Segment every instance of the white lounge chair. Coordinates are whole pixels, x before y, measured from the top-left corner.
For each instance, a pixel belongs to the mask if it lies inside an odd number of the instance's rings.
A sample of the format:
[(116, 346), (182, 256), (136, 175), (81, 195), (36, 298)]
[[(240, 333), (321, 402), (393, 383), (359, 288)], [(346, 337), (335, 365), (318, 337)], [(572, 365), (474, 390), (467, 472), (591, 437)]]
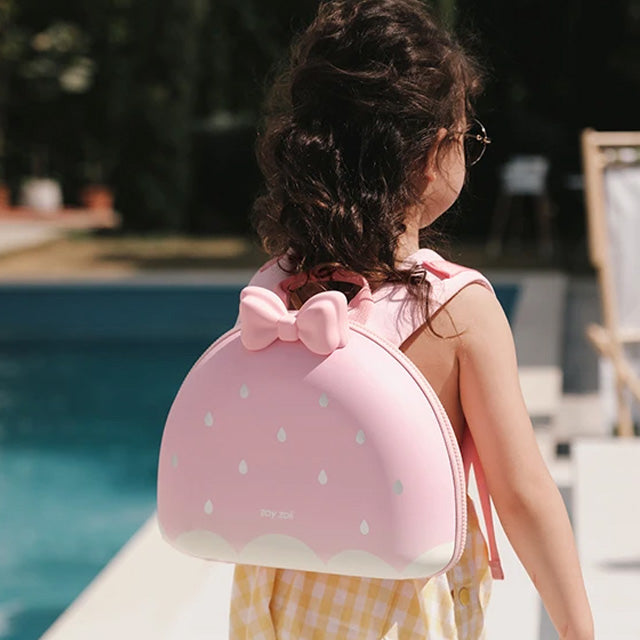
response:
[(602, 305), (603, 325), (590, 325), (587, 330), (587, 335), (604, 360), (601, 370), (602, 393), (614, 397), (608, 403), (617, 408), (613, 418), (618, 434), (626, 436), (634, 435), (633, 423), (640, 421), (640, 132), (600, 132), (588, 129), (582, 133), (582, 148), (591, 260), (597, 271)]

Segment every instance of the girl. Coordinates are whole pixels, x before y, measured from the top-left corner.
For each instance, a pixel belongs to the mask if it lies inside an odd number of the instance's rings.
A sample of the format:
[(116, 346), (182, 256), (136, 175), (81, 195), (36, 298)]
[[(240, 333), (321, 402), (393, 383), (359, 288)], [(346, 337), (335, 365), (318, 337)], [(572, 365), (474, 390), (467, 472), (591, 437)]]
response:
[[(254, 205), (255, 223), (265, 248), (278, 259), (268, 264), (251, 282), (271, 287), (291, 273), (327, 273), (339, 267), (364, 275), (381, 304), (388, 290), (399, 294), (421, 313), (401, 347), (426, 376), (445, 407), (460, 443), (473, 438), (498, 515), (509, 538), (537, 588), (561, 639), (586, 640), (593, 638), (593, 626), (568, 517), (558, 491), (541, 458), (520, 390), (513, 340), (501, 306), (481, 276), (456, 281), (455, 270), (432, 251), (420, 250), (426, 228), (455, 202), (464, 183), (467, 168), (479, 159), (489, 138), (473, 117), (472, 100), (480, 91), (480, 70), (449, 34), (438, 27), (420, 0), (335, 0), (321, 4), (317, 18), (295, 43), (289, 69), (275, 85), (257, 150), (267, 189)], [(376, 580), (238, 565), (235, 570), (230, 621), (232, 640), (283, 640), (474, 639), (482, 637), (491, 584), (487, 549), (471, 502), (466, 548), (460, 563), (446, 574), (427, 580)], [(319, 285), (310, 283), (294, 292), (291, 305), (302, 303)], [(447, 277), (452, 284), (449, 295), (441, 295)], [(346, 284), (329, 284), (351, 294)]]

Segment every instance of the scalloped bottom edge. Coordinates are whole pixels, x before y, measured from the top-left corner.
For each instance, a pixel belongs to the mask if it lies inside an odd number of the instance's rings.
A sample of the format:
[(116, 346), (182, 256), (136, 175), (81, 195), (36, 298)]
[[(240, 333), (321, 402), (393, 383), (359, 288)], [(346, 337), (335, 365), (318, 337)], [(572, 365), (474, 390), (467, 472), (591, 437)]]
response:
[(455, 545), (453, 541), (441, 544), (425, 552), (410, 562), (400, 571), (374, 554), (358, 549), (345, 550), (335, 554), (325, 564), (310, 547), (295, 537), (277, 534), (269, 534), (258, 537), (248, 543), (241, 552), (237, 552), (230, 543), (221, 536), (206, 530), (193, 530), (181, 534), (172, 540), (165, 535), (166, 540), (180, 551), (189, 555), (210, 560), (297, 570), (386, 579), (410, 579), (431, 577), (443, 572), (448, 566), (455, 552)]

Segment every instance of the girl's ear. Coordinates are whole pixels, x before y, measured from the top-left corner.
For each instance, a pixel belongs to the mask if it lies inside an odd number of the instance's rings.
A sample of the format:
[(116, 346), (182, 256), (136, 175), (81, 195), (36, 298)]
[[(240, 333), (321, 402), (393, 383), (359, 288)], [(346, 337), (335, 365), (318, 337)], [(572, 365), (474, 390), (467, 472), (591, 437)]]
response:
[(437, 172), (437, 160), (441, 144), (448, 134), (448, 130), (444, 128), (440, 128), (437, 132), (435, 141), (427, 153), (424, 174), (429, 183), (435, 179)]

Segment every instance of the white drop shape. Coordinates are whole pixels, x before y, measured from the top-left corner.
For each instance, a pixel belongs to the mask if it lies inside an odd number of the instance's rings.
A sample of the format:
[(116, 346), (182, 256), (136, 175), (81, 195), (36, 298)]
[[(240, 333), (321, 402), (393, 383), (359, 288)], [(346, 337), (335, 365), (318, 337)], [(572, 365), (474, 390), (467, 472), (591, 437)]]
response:
[(325, 408), (329, 405), (329, 400), (326, 393), (322, 393), (320, 397), (319, 398), (319, 403), (321, 407)]
[(368, 535), (369, 533), (369, 526), (366, 520), (362, 520), (361, 524), (360, 525), (360, 531), (362, 535)]
[(213, 426), (213, 417), (211, 413), (212, 412), (207, 412), (205, 416), (204, 421), (205, 426), (209, 427)]
[(177, 468), (178, 464), (178, 458), (176, 454), (173, 454), (171, 460), (171, 464), (173, 468)]
[(399, 495), (403, 493), (404, 488), (402, 483), (399, 479), (394, 483), (393, 488), (393, 490), (395, 494)]
[(210, 499), (205, 503), (204, 508), (204, 510), (207, 515), (211, 515), (213, 511), (213, 505)]
[(319, 473), (318, 478), (318, 482), (322, 485), (326, 485), (328, 481), (328, 478), (326, 473), (324, 469)]
[(286, 431), (281, 427), (278, 432), (277, 434), (277, 438), (279, 442), (283, 443), (285, 442), (287, 438)]
[(364, 444), (366, 440), (366, 438), (365, 434), (363, 430), (359, 430), (356, 435), (356, 442), (360, 445)]
[(241, 398), (246, 399), (249, 395), (249, 389), (247, 385), (243, 383), (240, 389), (240, 396)]
[(244, 475), (248, 473), (248, 467), (247, 462), (243, 459), (240, 463), (238, 468), (240, 473)]

